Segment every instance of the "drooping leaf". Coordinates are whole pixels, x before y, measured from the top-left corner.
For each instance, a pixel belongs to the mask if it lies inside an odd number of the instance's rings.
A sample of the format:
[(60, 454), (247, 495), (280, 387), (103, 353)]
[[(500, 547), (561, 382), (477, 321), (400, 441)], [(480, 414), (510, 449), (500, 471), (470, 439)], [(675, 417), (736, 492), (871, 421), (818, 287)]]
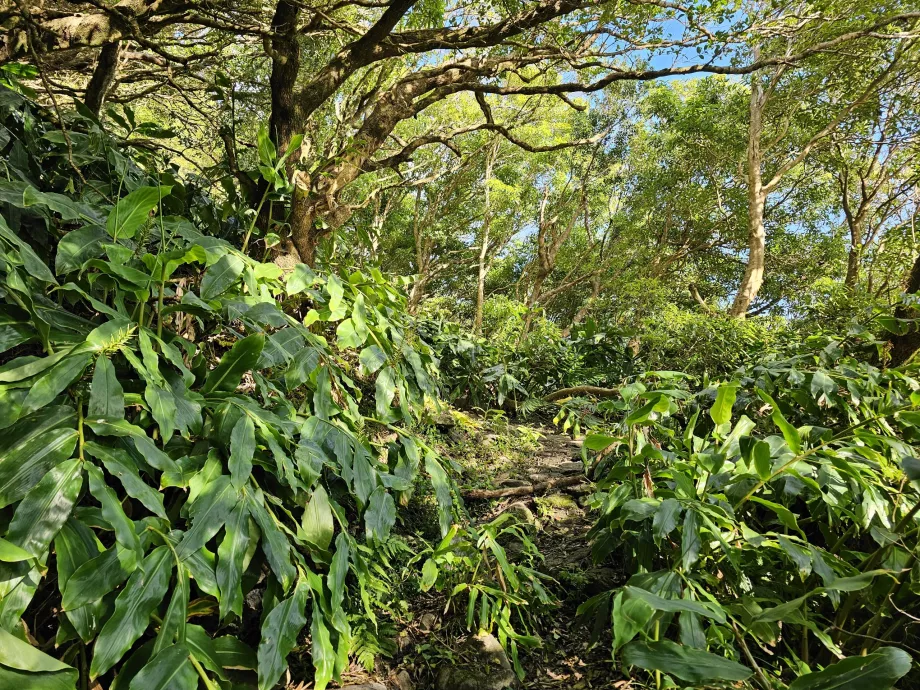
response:
[(0, 508), (21, 499), (51, 468), (70, 457), (77, 443), (76, 414), (72, 408), (60, 406), (43, 409), (22, 419), (12, 427), (4, 431), (0, 446)]
[(660, 671), (693, 683), (703, 683), (710, 680), (743, 681), (750, 677), (753, 673), (750, 669), (736, 662), (709, 652), (683, 646), (667, 640), (653, 642), (630, 642), (623, 650), (623, 660), (625, 664), (635, 666), (652, 671)]
[(140, 568), (131, 575), (125, 587), (116, 599), (114, 612), (102, 628), (95, 644), (93, 657), (90, 667), (90, 677), (96, 678), (106, 672), (118, 662), (148, 627), (151, 615), (163, 599), (168, 589), (173, 562), (173, 557), (167, 545), (153, 550), (146, 558)]
[(87, 415), (90, 417), (110, 419), (120, 419), (124, 417), (124, 397), (122, 387), (118, 380), (114, 366), (108, 357), (100, 354), (97, 358), (91, 386)]
[(887, 690), (912, 669), (912, 658), (906, 651), (893, 647), (882, 647), (872, 654), (848, 657), (828, 666), (824, 670), (802, 675), (789, 686), (789, 690)]
[(788, 422), (774, 399), (762, 390), (758, 389), (757, 393), (772, 409), (771, 418), (776, 425), (780, 430), (783, 436), (793, 453), (797, 455), (801, 452), (801, 439), (797, 430), (792, 424)]
[(333, 516), (326, 490), (322, 485), (318, 485), (314, 491), (304, 511), (302, 522), (302, 529), (307, 540), (323, 549), (327, 549), (332, 541), (334, 530)]
[(442, 537), (448, 533), (452, 519), (453, 502), (448, 478), (446, 473), (433, 455), (429, 453), (425, 458), (425, 466), (434, 487), (439, 510), (439, 519)]
[(732, 410), (737, 396), (738, 386), (737, 382), (728, 383), (720, 385), (717, 392), (715, 401), (709, 412), (710, 416), (715, 424), (725, 424), (731, 421)]
[(173, 587), (169, 605), (163, 618), (153, 648), (153, 655), (158, 654), (175, 643), (184, 644), (186, 639), (186, 627), (190, 595), (190, 580), (188, 572), (184, 565), (178, 564), (176, 575), (176, 583)]
[(223, 256), (212, 266), (208, 268), (201, 282), (201, 300), (212, 300), (225, 292), (229, 287), (237, 282), (242, 274), (245, 267), (244, 261), (237, 255), (228, 253)]
[(171, 190), (170, 186), (153, 187), (149, 186), (141, 186), (120, 199), (110, 213), (106, 223), (106, 230), (114, 239), (129, 239), (134, 237), (138, 229), (146, 223), (152, 210), (157, 207), (162, 197), (167, 196)]
[(365, 513), (365, 525), (368, 542), (383, 543), (387, 541), (391, 530), (396, 520), (396, 508), (392, 495), (382, 487), (378, 487), (371, 495), (368, 507)]
[(102, 516), (115, 532), (116, 541), (124, 548), (134, 550), (139, 556), (142, 552), (140, 541), (136, 532), (134, 524), (127, 516), (116, 493), (108, 486), (101, 471), (91, 463), (86, 463), (85, 467), (89, 478), (90, 491), (102, 506)]
[(184, 560), (202, 548), (221, 529), (239, 500), (239, 492), (233, 487), (228, 475), (221, 475), (215, 480), (209, 483), (201, 494), (194, 502), (189, 512), (189, 516), (192, 527), (186, 534), (176, 550), (178, 557)]
[(72, 383), (81, 376), (92, 358), (91, 353), (83, 352), (66, 357), (37, 379), (32, 386), (22, 405), (23, 413), (29, 413), (48, 405)]
[(287, 666), (286, 659), (296, 643), (298, 636), (306, 623), (305, 610), (308, 601), (309, 585), (303, 581), (299, 581), (291, 596), (278, 603), (269, 613), (263, 622), (261, 639), (258, 649), (258, 684), (260, 690), (269, 690), (275, 685)]
[(657, 539), (664, 539), (676, 528), (682, 507), (679, 501), (672, 498), (663, 500), (655, 513), (653, 521), (653, 530)]
[(619, 592), (614, 600), (612, 618), (614, 637), (613, 650), (616, 651), (628, 643), (641, 631), (645, 629), (655, 612), (654, 608), (642, 599), (633, 598), (625, 599), (623, 592)]
[(126, 580), (138, 567), (138, 555), (134, 549), (126, 549), (116, 544), (102, 553), (79, 566), (67, 581), (62, 591), (62, 606), (66, 611), (74, 610), (100, 599)]
[(134, 678), (129, 686), (129, 690), (195, 690), (198, 686), (198, 675), (189, 658), (189, 650), (184, 644), (176, 644), (165, 648), (154, 655), (152, 659), (142, 668)]
[(240, 489), (248, 482), (252, 469), (252, 460), (255, 455), (256, 448), (255, 431), (254, 423), (249, 415), (244, 413), (234, 427), (231, 433), (229, 466), (232, 484), (236, 489)]
[[(26, 642), (0, 628), (0, 670), (13, 672), (6, 675), (0, 675), (0, 681), (16, 683), (4, 686), (20, 690), (74, 690), (80, 673), (74, 668), (33, 647)], [(33, 680), (38, 682), (30, 686)]]
[(296, 571), (290, 560), (290, 544), (270, 513), (254, 495), (247, 494), (246, 500), (250, 514), (255, 521), (262, 535), (261, 544), (263, 550), (271, 568), (284, 590), (288, 589), (293, 581)]
[(6, 540), (28, 552), (37, 558), (47, 550), (55, 536), (69, 517), (82, 487), (82, 464), (77, 458), (62, 463), (47, 473), (35, 487), (28, 493), (17, 507), (7, 531)]
[(322, 612), (318, 606), (314, 606), (313, 611), (311, 628), (313, 664), (315, 669), (314, 682), (316, 690), (324, 690), (333, 676), (335, 665), (335, 652), (333, 648), (328, 630), (323, 619)]
[(104, 446), (95, 442), (87, 442), (84, 447), (85, 452), (101, 461), (108, 472), (119, 479), (127, 494), (141, 503), (153, 513), (163, 518), (167, 517), (163, 502), (163, 494), (152, 487), (140, 476), (135, 462), (125, 450), (118, 448)]
[(225, 533), (217, 552), (217, 564), (216, 575), (220, 596), (219, 603), (221, 620), (232, 612), (242, 618), (243, 596), (241, 586), (244, 559), (249, 543), (249, 512), (245, 503), (240, 501), (234, 508), (225, 525)]
[(231, 392), (239, 386), (242, 376), (256, 365), (265, 342), (265, 337), (263, 333), (256, 333), (237, 341), (233, 346), (221, 359), (217, 367), (209, 373), (201, 392), (205, 394), (223, 391)]

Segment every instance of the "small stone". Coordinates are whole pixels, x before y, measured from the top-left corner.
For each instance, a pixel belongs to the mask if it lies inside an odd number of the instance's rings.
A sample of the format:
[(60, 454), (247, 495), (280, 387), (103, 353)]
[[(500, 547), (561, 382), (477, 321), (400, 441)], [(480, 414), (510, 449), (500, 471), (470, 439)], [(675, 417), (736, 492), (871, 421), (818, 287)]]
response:
[(419, 617), (419, 626), (422, 631), (431, 631), (435, 630), (438, 622), (438, 618), (434, 613), (426, 612)]
[(386, 686), (380, 683), (374, 682), (369, 683), (357, 684), (342, 686), (341, 690), (387, 690)]
[(525, 486), (529, 486), (530, 482), (524, 480), (516, 479), (504, 479), (498, 484), (502, 487), (509, 488), (513, 488)]
[(482, 634), (467, 639), (462, 645), (459, 656), (462, 660), (460, 664), (455, 666), (446, 664), (439, 669), (436, 686), (437, 690), (505, 690), (515, 681), (515, 675), (507, 656), (496, 638), (490, 634)]
[(536, 517), (530, 508), (525, 503), (519, 502), (508, 505), (502, 512), (510, 514), (517, 518), (519, 522), (535, 529), (537, 525), (537, 521)]
[(403, 669), (396, 674), (394, 681), (399, 690), (414, 690), (414, 685), (408, 672)]
[(571, 474), (582, 473), (584, 470), (584, 466), (582, 462), (578, 461), (568, 461), (557, 464), (555, 469), (563, 474)]

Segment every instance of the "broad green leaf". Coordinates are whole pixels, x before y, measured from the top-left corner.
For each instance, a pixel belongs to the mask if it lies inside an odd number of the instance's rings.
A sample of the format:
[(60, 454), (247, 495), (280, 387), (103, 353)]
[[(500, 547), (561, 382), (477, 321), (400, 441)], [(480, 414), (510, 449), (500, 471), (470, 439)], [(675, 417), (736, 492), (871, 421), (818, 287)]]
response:
[(667, 640), (653, 642), (631, 642), (623, 649), (623, 660), (625, 664), (642, 668), (651, 671), (660, 671), (692, 683), (699, 684), (709, 680), (743, 681), (750, 677), (753, 672), (745, 666), (721, 656), (708, 652), (683, 646)]
[(220, 662), (221, 666), (226, 669), (257, 670), (257, 659), (255, 651), (232, 635), (226, 635), (213, 639), (212, 643), (216, 657)]
[(439, 574), (439, 570), (437, 565), (433, 559), (428, 558), (423, 565), (421, 581), (421, 589), (426, 592), (432, 588), (436, 582)]
[(789, 686), (789, 690), (887, 690), (911, 670), (913, 660), (907, 652), (894, 647), (882, 647), (872, 654), (849, 657), (832, 664), (821, 671), (807, 674), (799, 677)]
[(672, 497), (663, 501), (655, 513), (653, 521), (653, 530), (657, 539), (663, 539), (669, 535), (676, 527), (682, 508), (680, 502)]
[(107, 550), (80, 565), (67, 580), (62, 592), (62, 607), (67, 611), (71, 611), (98, 600), (110, 592), (127, 579), (138, 567), (138, 553), (132, 549), (126, 549), (116, 544)]
[(345, 579), (347, 575), (350, 552), (348, 540), (345, 534), (341, 533), (336, 537), (335, 546), (335, 552), (326, 582), (330, 592), (331, 609), (335, 611), (340, 608), (344, 599), (345, 587)]
[(624, 592), (619, 592), (615, 598), (612, 616), (613, 630), (614, 634), (613, 651), (615, 652), (633, 639), (640, 631), (645, 630), (655, 612), (654, 608), (643, 599), (633, 598), (624, 599)]
[(304, 511), (302, 522), (302, 529), (306, 540), (318, 546), (322, 549), (327, 550), (333, 539), (334, 527), (333, 515), (325, 488), (320, 484), (315, 489)]
[(821, 370), (816, 370), (812, 376), (810, 384), (810, 390), (813, 397), (817, 399), (823, 395), (827, 396), (836, 392), (837, 386), (831, 377)]
[(593, 433), (591, 434), (587, 434), (583, 443), (584, 447), (592, 451), (601, 451), (620, 440), (619, 438), (601, 434)]
[(370, 375), (374, 373), (387, 362), (387, 356), (379, 346), (375, 345), (371, 345), (362, 349), (359, 358), (360, 363), (365, 375)]
[(277, 154), (276, 149), (269, 132), (267, 123), (263, 122), (258, 129), (257, 136), (257, 149), (260, 163), (269, 168), (273, 168), (276, 162)]
[(197, 690), (199, 677), (189, 658), (189, 650), (184, 644), (176, 644), (159, 651), (136, 675), (129, 686), (129, 690)]
[(382, 487), (378, 487), (371, 495), (368, 507), (365, 512), (365, 525), (368, 542), (384, 544), (389, 537), (390, 532), (396, 520), (396, 508), (392, 495)]
[(83, 352), (71, 355), (65, 358), (37, 379), (32, 386), (22, 405), (23, 413), (29, 413), (44, 407), (50, 403), (72, 383), (80, 378), (93, 356), (89, 353)]
[(719, 386), (714, 404), (709, 411), (710, 416), (716, 425), (725, 424), (731, 421), (732, 409), (736, 399), (739, 385), (736, 381)]
[(221, 529), (240, 499), (239, 493), (231, 484), (230, 477), (221, 474), (216, 480), (209, 483), (201, 494), (194, 502), (189, 512), (189, 517), (192, 527), (185, 535), (176, 550), (178, 557), (184, 560), (202, 548)]
[(244, 558), (249, 545), (249, 522), (250, 516), (245, 502), (239, 501), (225, 524), (225, 533), (217, 552), (216, 578), (220, 594), (219, 604), (220, 608), (220, 618), (223, 619), (232, 612), (242, 618), (243, 595), (241, 586)]
[(258, 649), (258, 685), (260, 690), (269, 690), (275, 686), (287, 666), (286, 660), (288, 655), (294, 647), (301, 631), (306, 624), (305, 609), (308, 603), (309, 585), (304, 581), (299, 581), (291, 596), (278, 603), (265, 618), (262, 627), (261, 640)]
[(654, 412), (655, 408), (660, 398), (654, 397), (651, 401), (630, 413), (625, 419), (624, 422), (629, 426), (643, 424), (651, 417)]
[(6, 534), (6, 539), (13, 544), (30, 553), (37, 558), (47, 551), (53, 539), (69, 517), (83, 485), (81, 460), (75, 459), (62, 463), (47, 473), (41, 480), (24, 498), (17, 507)]
[(175, 587), (173, 587), (169, 605), (163, 618), (154, 644), (153, 653), (155, 656), (174, 643), (185, 644), (186, 638), (186, 627), (190, 595), (190, 580), (188, 570), (180, 563), (177, 567)]
[(245, 267), (244, 261), (237, 255), (228, 253), (223, 256), (213, 265), (209, 267), (201, 281), (200, 295), (202, 300), (211, 300), (222, 294), (239, 280)]
[(757, 440), (754, 444), (752, 451), (752, 458), (755, 470), (759, 478), (764, 481), (768, 480), (772, 474), (772, 468), (771, 449), (768, 442), (761, 440)]
[(297, 263), (286, 279), (286, 292), (291, 296), (298, 294), (310, 287), (316, 282), (316, 275), (310, 267), (303, 263)]
[(758, 389), (757, 394), (772, 408), (771, 417), (774, 423), (780, 430), (783, 436), (793, 453), (797, 455), (801, 452), (801, 439), (799, 434), (795, 427), (786, 420), (775, 400), (763, 390)]
[(93, 657), (90, 667), (90, 678), (96, 678), (105, 673), (116, 664), (147, 629), (151, 615), (162, 601), (168, 589), (173, 562), (172, 554), (166, 545), (153, 550), (146, 558), (140, 568), (131, 575), (125, 587), (116, 599), (114, 612), (102, 628), (95, 644)]
[(59, 275), (79, 270), (88, 259), (97, 258), (101, 256), (103, 252), (102, 245), (111, 239), (104, 229), (99, 226), (88, 226), (68, 232), (58, 243), (55, 258), (55, 271)]
[(622, 589), (626, 598), (642, 599), (657, 611), (676, 612), (688, 611), (714, 620), (718, 623), (725, 623), (726, 619), (724, 611), (717, 605), (713, 603), (704, 603), (681, 599), (666, 599), (644, 589), (628, 585)]
[(376, 390), (375, 397), (377, 417), (381, 420), (389, 420), (393, 415), (391, 411), (391, 407), (396, 391), (396, 375), (394, 367), (390, 366), (386, 366), (380, 372), (377, 377), (375, 386)]
[(124, 397), (122, 387), (118, 380), (114, 366), (106, 355), (98, 355), (91, 385), (87, 416), (95, 418), (114, 419), (120, 419), (124, 417)]
[[(79, 567), (87, 563), (99, 554), (99, 544), (93, 532), (83, 523), (71, 517), (63, 526), (56, 536), (54, 542), (58, 579), (58, 589), (63, 593), (70, 579)], [(93, 639), (101, 624), (105, 608), (104, 602), (98, 600), (66, 613), (67, 619), (84, 642), (88, 642)]]
[(102, 507), (102, 516), (114, 530), (116, 541), (124, 548), (134, 550), (139, 556), (142, 552), (140, 541), (136, 532), (134, 524), (127, 516), (116, 493), (106, 484), (103, 474), (93, 463), (86, 463), (85, 466), (89, 479), (90, 492), (100, 503)]
[(751, 496), (750, 500), (768, 508), (776, 514), (779, 520), (784, 526), (801, 533), (795, 514), (783, 505), (755, 496)]
[(265, 342), (265, 337), (263, 333), (256, 333), (237, 341), (230, 350), (223, 355), (217, 367), (209, 373), (201, 392), (205, 394), (222, 391), (232, 392), (239, 386), (242, 376), (256, 365)]
[(0, 561), (8, 563), (12, 563), (29, 560), (34, 558), (31, 554), (18, 546), (5, 539), (0, 538)]
[(125, 318), (119, 318), (110, 320), (95, 328), (87, 335), (86, 342), (92, 352), (101, 353), (112, 353), (127, 345), (132, 336), (137, 329), (137, 324)]
[[(21, 678), (22, 684), (4, 686), (21, 690), (73, 690), (79, 678), (79, 672), (74, 668), (65, 664), (33, 647), (0, 627), (0, 670), (6, 671), (11, 670), (15, 672), (7, 675), (0, 675), (0, 681)], [(36, 685), (31, 685), (32, 680), (40, 680)]]
[(242, 488), (248, 481), (252, 471), (252, 460), (255, 455), (256, 448), (255, 431), (254, 423), (249, 415), (244, 413), (234, 427), (231, 433), (229, 466), (232, 484), (236, 489)]
[(427, 453), (425, 459), (425, 466), (434, 487), (439, 510), (439, 519), (442, 537), (447, 534), (453, 519), (452, 515), (453, 503), (448, 476), (432, 453)]
[(95, 442), (87, 442), (84, 447), (84, 451), (102, 462), (107, 472), (119, 479), (128, 495), (143, 504), (148, 510), (162, 518), (167, 518), (163, 500), (163, 494), (147, 484), (139, 474), (136, 464), (129, 454), (123, 449), (104, 446)]
[(311, 635), (312, 639), (312, 652), (313, 664), (315, 669), (314, 682), (316, 690), (324, 690), (334, 675), (335, 663), (335, 652), (333, 648), (328, 630), (326, 626), (319, 606), (314, 605), (312, 615)]
[(163, 443), (167, 443), (175, 430), (177, 411), (176, 405), (171, 392), (153, 383), (147, 383), (144, 396), (153, 417), (160, 429), (160, 438), (163, 439)]
[(902, 469), (910, 481), (920, 481), (920, 462), (917, 458), (906, 456), (902, 460)]
[(296, 574), (296, 571), (290, 560), (290, 544), (286, 536), (277, 525), (273, 517), (260, 500), (251, 494), (247, 494), (246, 499), (250, 514), (255, 521), (262, 535), (261, 542), (262, 549), (273, 572), (285, 591), (289, 588)]
[(120, 199), (109, 214), (106, 224), (106, 230), (114, 239), (129, 239), (134, 237), (136, 233), (148, 220), (150, 214), (158, 205), (161, 198), (167, 196), (171, 190), (170, 186), (153, 187), (149, 186), (144, 186), (136, 189)]

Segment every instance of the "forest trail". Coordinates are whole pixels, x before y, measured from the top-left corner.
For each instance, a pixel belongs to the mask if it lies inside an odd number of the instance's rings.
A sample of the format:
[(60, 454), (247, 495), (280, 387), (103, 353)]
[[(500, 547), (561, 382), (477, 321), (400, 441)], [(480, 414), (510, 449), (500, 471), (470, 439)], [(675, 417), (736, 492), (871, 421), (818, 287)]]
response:
[[(542, 640), (540, 648), (521, 653), (521, 662), (527, 676), (512, 687), (544, 690), (570, 688), (574, 690), (615, 687), (620, 678), (610, 663), (609, 644), (602, 632), (600, 643), (591, 647), (589, 625), (575, 620), (578, 606), (589, 597), (615, 587), (624, 577), (612, 567), (593, 567), (587, 534), (593, 521), (586, 505), (593, 490), (585, 472), (580, 441), (555, 432), (549, 427), (490, 422), (473, 416), (458, 415), (461, 423), (440, 426), (444, 445), (438, 449), (454, 459), (461, 470), (460, 488), (466, 495), (476, 490), (516, 490), (522, 493), (491, 499), (464, 499), (471, 523), (482, 525), (508, 512), (530, 527), (529, 536), (544, 558), (538, 569), (552, 579), (547, 588), (560, 602), (553, 612), (542, 617), (533, 632)], [(352, 666), (353, 676), (343, 679), (343, 687), (355, 690), (455, 690), (460, 687), (438, 683), (438, 671), (444, 664), (476, 662), (464, 657), (462, 642), (467, 636), (464, 611), (445, 610), (446, 597), (432, 592), (409, 601), (410, 615), (397, 627), (398, 652), (390, 659), (379, 659), (375, 673), (366, 675), (360, 667)], [(510, 559), (517, 559), (522, 545), (511, 542), (504, 545)], [(548, 482), (553, 488), (540, 490)]]

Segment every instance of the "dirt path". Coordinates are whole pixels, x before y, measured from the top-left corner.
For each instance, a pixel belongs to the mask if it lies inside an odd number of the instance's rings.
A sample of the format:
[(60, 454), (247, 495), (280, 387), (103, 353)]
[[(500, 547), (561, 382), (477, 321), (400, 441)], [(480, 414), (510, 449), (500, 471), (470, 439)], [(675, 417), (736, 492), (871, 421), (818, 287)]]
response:
[[(558, 607), (538, 620), (535, 631), (543, 641), (539, 649), (523, 652), (520, 659), (527, 675), (517, 688), (582, 690), (588, 688), (618, 688), (621, 677), (610, 663), (609, 628), (602, 632), (598, 645), (591, 646), (589, 624), (576, 621), (576, 608), (588, 598), (619, 584), (620, 574), (613, 569), (593, 566), (587, 533), (594, 522), (586, 505), (594, 489), (584, 474), (580, 443), (546, 428), (505, 424), (491, 424), (477, 418), (461, 416), (459, 424), (442, 426), (439, 438), (433, 439), (439, 450), (462, 470), (461, 489), (498, 489), (579, 477), (584, 481), (535, 495), (505, 497), (493, 500), (467, 500), (466, 507), (471, 521), (480, 525), (510, 510), (534, 520), (533, 540), (545, 559), (538, 569), (552, 578), (547, 588), (559, 601)], [(368, 674), (356, 665), (343, 681), (350, 683), (380, 683), (373, 690), (440, 690), (436, 680), (438, 665), (458, 660), (461, 650), (460, 643), (466, 634), (464, 615), (445, 610), (446, 595), (422, 592), (407, 602), (408, 611), (395, 626), (396, 648), (393, 656), (379, 658), (374, 673)], [(509, 559), (515, 559), (514, 547), (508, 548)]]

